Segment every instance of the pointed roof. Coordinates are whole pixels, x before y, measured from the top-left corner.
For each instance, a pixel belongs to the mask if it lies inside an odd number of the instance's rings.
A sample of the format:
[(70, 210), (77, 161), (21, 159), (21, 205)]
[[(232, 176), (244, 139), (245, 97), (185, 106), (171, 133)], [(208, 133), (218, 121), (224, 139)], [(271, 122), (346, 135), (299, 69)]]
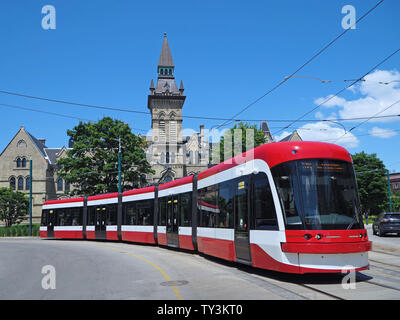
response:
[(297, 130), (293, 130), (295, 131), (291, 134), (280, 140), (280, 141), (284, 142), (282, 141), (303, 141), (299, 134), (298, 134)]
[(174, 67), (174, 64), (169, 46), (168, 44), (167, 37), (166, 33), (164, 33), (164, 38), (161, 53), (158, 64), (158, 67), (162, 66), (163, 67)]

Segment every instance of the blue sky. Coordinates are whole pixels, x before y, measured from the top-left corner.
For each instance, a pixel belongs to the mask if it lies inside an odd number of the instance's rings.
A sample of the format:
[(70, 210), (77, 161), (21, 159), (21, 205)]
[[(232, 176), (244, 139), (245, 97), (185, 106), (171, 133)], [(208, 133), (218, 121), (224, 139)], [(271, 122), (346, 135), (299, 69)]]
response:
[[(358, 18), (376, 4), (379, 0), (323, 1), (162, 1), (63, 1), (53, 0), (41, 1), (3, 0), (0, 4), (0, 90), (56, 99), (135, 110), (147, 111), (147, 98), (151, 79), (156, 80), (156, 68), (161, 48), (163, 33), (167, 32), (170, 46), (175, 64), (175, 76), (178, 84), (183, 79), (186, 99), (182, 115), (230, 117), (292, 73), (320, 49), (342, 32), (342, 6), (353, 5)], [(400, 1), (386, 0), (369, 15), (302, 70), (293, 78), (239, 116), (244, 119), (296, 119), (328, 97), (348, 85), (344, 80), (360, 77), (399, 47)], [(386, 62), (358, 85), (353, 87), (308, 115), (306, 119), (333, 119), (371, 116), (400, 99), (400, 52)], [(363, 151), (377, 154), (391, 171), (400, 171), (399, 145), (400, 129), (400, 117), (374, 120), (361, 125), (335, 142), (344, 146), (352, 153)], [(0, 105), (1, 115), (0, 149), (3, 150), (22, 125), (37, 138), (46, 138), (48, 147), (60, 147), (69, 143), (66, 131), (78, 124), (78, 120), (10, 108)], [(57, 113), (95, 121), (107, 115), (128, 122), (134, 128), (148, 130), (151, 125), (151, 116), (86, 108), (47, 102), (0, 94), (0, 104), (9, 104)], [(291, 129), (279, 130), (285, 123), (268, 122), (273, 134), (282, 137), (295, 128), (305, 140), (322, 140), (333, 142), (344, 133), (342, 126), (324, 122), (298, 122)], [(41, 23), (44, 16), (41, 12), (44, 5), (53, 5), (56, 10), (56, 30), (43, 30)], [(209, 129), (222, 121), (184, 119), (183, 127), (197, 130), (202, 123)], [(381, 115), (400, 114), (400, 103), (380, 114)], [(359, 122), (342, 122), (348, 131)], [(313, 77), (331, 81), (324, 84)], [(378, 82), (390, 82), (387, 86)]]

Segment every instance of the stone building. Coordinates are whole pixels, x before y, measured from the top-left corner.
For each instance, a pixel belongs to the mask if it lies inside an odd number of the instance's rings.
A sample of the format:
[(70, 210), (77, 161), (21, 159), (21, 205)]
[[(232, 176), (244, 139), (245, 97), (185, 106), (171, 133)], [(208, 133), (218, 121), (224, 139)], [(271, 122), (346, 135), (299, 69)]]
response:
[(208, 168), (208, 157), (209, 148), (204, 136), (204, 126), (200, 126), (200, 132), (195, 133), (191, 136), (182, 136), (182, 110), (185, 100), (183, 81), (180, 82), (179, 90), (176, 84), (174, 75), (175, 67), (172, 57), (166, 34), (165, 33), (160, 56), (157, 67), (157, 79), (156, 86), (151, 79), (150, 90), (148, 97), (148, 107), (151, 113), (151, 135), (147, 137), (149, 142), (149, 146), (147, 151), (148, 159), (156, 173), (147, 175), (147, 183), (155, 183), (177, 179), (203, 170)]
[(0, 155), (0, 187), (10, 187), (15, 190), (29, 194), (30, 184), (30, 160), (32, 160), (32, 171), (33, 181), (32, 185), (33, 207), (33, 214), (34, 222), (38, 222), (41, 214), (41, 207), (44, 201), (54, 199), (65, 197), (65, 191), (69, 191), (71, 186), (57, 176), (56, 163), (59, 158), (66, 156), (67, 147), (57, 148), (47, 148), (45, 139), (37, 139), (22, 126)]

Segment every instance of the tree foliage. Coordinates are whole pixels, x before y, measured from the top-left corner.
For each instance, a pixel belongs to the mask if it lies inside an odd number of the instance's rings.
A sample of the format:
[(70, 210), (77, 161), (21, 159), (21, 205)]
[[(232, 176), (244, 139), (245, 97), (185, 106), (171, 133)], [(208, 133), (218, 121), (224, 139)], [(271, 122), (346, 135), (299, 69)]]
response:
[(235, 150), (235, 142), (234, 138), (235, 134), (235, 130), (241, 130), (241, 152), (246, 152), (246, 142), (249, 138), (245, 132), (249, 130), (253, 131), (253, 136), (254, 138), (252, 142), (254, 147), (256, 147), (266, 143), (266, 140), (264, 136), (264, 132), (260, 129), (257, 128), (257, 125), (251, 125), (247, 123), (240, 122), (239, 124), (235, 124), (230, 130), (229, 128), (228, 136), (231, 140), (231, 152), (229, 152), (229, 158), (225, 153), (225, 133), (220, 139), (219, 145), (220, 161), (228, 160), (227, 159), (236, 155)]
[(1, 187), (0, 190), (0, 220), (4, 221), (6, 226), (9, 227), (17, 223), (19, 224), (23, 219), (23, 217), (28, 213), (29, 205), (29, 201), (27, 197), (23, 192), (15, 191), (10, 188), (5, 188)]
[(105, 117), (95, 123), (90, 122), (86, 123), (81, 122), (71, 130), (66, 131), (74, 142), (73, 148), (67, 151), (67, 157), (59, 159), (57, 163), (59, 170), (58, 175), (67, 182), (72, 184), (74, 188), (70, 193), (72, 195), (91, 195), (118, 191), (118, 162), (119, 140), (120, 138), (122, 155), (121, 160), (121, 172), (122, 190), (130, 189), (139, 187), (143, 181), (143, 175), (152, 172), (150, 165), (147, 161), (144, 150), (147, 144), (146, 139), (132, 133), (129, 125), (121, 121), (113, 119), (109, 117)]
[(382, 161), (374, 154), (368, 154), (364, 152), (362, 152), (352, 155), (354, 166), (356, 172), (357, 182), (361, 205), (362, 212), (367, 212), (371, 215), (376, 215), (388, 209), (388, 195), (386, 175), (386, 170)]
[(392, 211), (395, 212), (400, 212), (400, 191), (396, 191), (398, 192), (394, 192), (391, 194), (392, 206)]

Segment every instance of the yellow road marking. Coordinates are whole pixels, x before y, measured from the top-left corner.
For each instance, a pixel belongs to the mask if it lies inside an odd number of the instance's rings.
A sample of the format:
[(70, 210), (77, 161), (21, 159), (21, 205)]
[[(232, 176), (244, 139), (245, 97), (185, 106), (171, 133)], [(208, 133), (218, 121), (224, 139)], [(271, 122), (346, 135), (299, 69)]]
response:
[[(99, 247), (116, 250), (116, 251), (128, 254), (141, 260), (149, 264), (161, 273), (167, 281), (171, 281), (171, 279), (162, 268), (150, 261), (142, 257), (127, 251), (122, 250), (114, 247), (105, 246), (101, 245), (95, 245), (93, 246)], [(180, 294), (179, 291), (176, 286), (173, 286), (171, 287), (174, 292), (179, 300), (184, 300)]]

